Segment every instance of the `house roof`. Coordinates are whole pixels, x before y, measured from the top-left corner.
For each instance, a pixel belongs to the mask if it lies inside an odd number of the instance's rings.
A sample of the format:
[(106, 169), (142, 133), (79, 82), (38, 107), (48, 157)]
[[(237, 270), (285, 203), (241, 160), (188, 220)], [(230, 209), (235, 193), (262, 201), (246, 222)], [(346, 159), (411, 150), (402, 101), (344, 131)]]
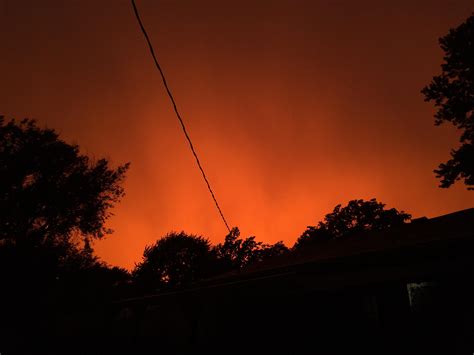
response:
[(414, 258), (421, 258), (423, 253), (436, 247), (436, 254), (445, 249), (447, 245), (456, 244), (468, 241), (474, 243), (474, 208), (472, 208), (429, 219), (425, 217), (412, 220), (412, 222), (385, 230), (364, 232), (350, 237), (323, 242), (294, 251), (285, 255), (254, 264), (242, 270), (229, 273), (197, 283), (201, 285), (211, 285), (232, 280), (258, 278), (287, 272), (291, 270), (306, 268), (310, 265), (314, 267), (328, 265), (333, 265), (352, 260), (356, 262), (376, 257), (380, 260), (383, 255), (397, 255), (407, 260), (410, 255)]
[(473, 263), (472, 254), (474, 250), (474, 208), (472, 208), (429, 219), (423, 217), (402, 225), (385, 230), (365, 232), (350, 237), (338, 239), (318, 244), (252, 265), (242, 270), (225, 274), (198, 282), (188, 289), (161, 293), (122, 301), (126, 303), (135, 302), (153, 302), (163, 298), (174, 297), (178, 294), (192, 293), (200, 290), (231, 287), (250, 283), (265, 286), (265, 281), (290, 279), (309, 280), (312, 288), (327, 289), (374, 283), (403, 278), (407, 280), (412, 279), (418, 275), (427, 275), (434, 272), (456, 272)]

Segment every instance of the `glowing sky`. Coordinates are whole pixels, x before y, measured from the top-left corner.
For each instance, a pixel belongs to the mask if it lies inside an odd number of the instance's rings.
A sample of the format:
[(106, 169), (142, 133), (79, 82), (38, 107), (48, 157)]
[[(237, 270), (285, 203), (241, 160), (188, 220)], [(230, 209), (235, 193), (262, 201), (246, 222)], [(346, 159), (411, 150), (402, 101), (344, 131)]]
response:
[[(314, 224), (337, 204), (356, 198), (375, 198), (414, 215), (431, 217), (474, 206), (474, 194), (460, 184), (447, 190), (439, 188), (432, 169), (449, 158), (449, 150), (457, 145), (457, 132), (450, 126), (434, 127), (433, 106), (424, 102), (420, 91), (439, 70), (442, 54), (436, 39), (466, 19), (474, 10), (472, 0), (446, 1), (310, 0), (137, 0), (143, 19), (202, 162), (230, 225), (239, 226), (244, 236), (253, 235), (269, 244), (282, 239), (291, 246), (307, 225)], [(94, 246), (105, 262), (130, 268), (140, 259), (144, 246), (173, 230), (202, 234), (216, 244), (227, 234), (186, 143), (127, 0), (34, 1), (0, 0), (0, 76), (0, 113), (10, 118), (36, 118), (40, 124), (55, 128), (66, 141), (78, 143), (83, 152), (93, 157), (106, 157), (114, 164), (132, 162), (125, 186), (127, 194), (109, 224), (116, 232)]]

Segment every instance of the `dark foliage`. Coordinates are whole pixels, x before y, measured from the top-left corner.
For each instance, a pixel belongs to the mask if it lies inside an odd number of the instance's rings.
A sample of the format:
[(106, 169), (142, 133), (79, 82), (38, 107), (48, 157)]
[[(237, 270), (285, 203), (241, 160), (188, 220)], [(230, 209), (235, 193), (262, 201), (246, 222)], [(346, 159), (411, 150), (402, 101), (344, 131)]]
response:
[(33, 120), (13, 121), (7, 122), (0, 116), (0, 242), (22, 243), (27, 241), (35, 244), (44, 242), (59, 243), (68, 242), (73, 235), (77, 234), (91, 238), (99, 238), (110, 232), (104, 225), (110, 214), (109, 209), (125, 194), (121, 185), (128, 167), (128, 163), (113, 170), (104, 158), (92, 163), (87, 156), (80, 155), (78, 146), (68, 144), (59, 139), (58, 135), (54, 130), (39, 128)]
[(284, 241), (279, 241), (274, 244), (263, 244), (261, 248), (256, 251), (257, 255), (255, 259), (259, 262), (263, 261), (270, 258), (273, 258), (284, 255), (290, 251), (288, 247), (282, 242)]
[(404, 223), (411, 219), (411, 215), (393, 208), (389, 209), (385, 209), (385, 204), (378, 202), (375, 198), (368, 201), (361, 200), (352, 200), (348, 202), (347, 206), (343, 207), (340, 204), (335, 207), (332, 213), (326, 214), (324, 220), (319, 222), (316, 226), (309, 226), (306, 230), (299, 238), (295, 244), (293, 249), (298, 249), (310, 245), (356, 234), (364, 231), (375, 230), (380, 230)]
[(259, 249), (262, 243), (255, 241), (255, 237), (252, 236), (245, 239), (240, 239), (240, 230), (235, 226), (228, 235), (226, 235), (224, 242), (215, 246), (215, 250), (218, 257), (222, 262), (226, 270), (239, 269), (252, 262), (255, 257), (255, 251)]
[(172, 288), (189, 286), (193, 282), (211, 275), (215, 272), (217, 260), (215, 253), (211, 250), (211, 246), (209, 241), (201, 236), (189, 235), (183, 232), (177, 233), (173, 232), (158, 240), (152, 245), (146, 246), (143, 255), (143, 261), (136, 265), (133, 274), (135, 280), (138, 286), (149, 292)]
[(249, 237), (245, 239), (240, 239), (240, 232), (238, 228), (233, 228), (222, 243), (212, 247), (209, 241), (201, 236), (189, 235), (183, 232), (179, 233), (171, 233), (160, 239), (155, 244), (145, 247), (143, 261), (137, 264), (133, 272), (133, 277), (135, 285), (135, 291), (139, 294), (186, 287), (197, 281), (233, 270), (239, 270), (250, 264), (281, 255), (290, 250), (281, 242), (270, 245), (255, 241), (255, 237)]
[(426, 101), (433, 101), (435, 106), (438, 110), (435, 115), (435, 124), (439, 125), (444, 122), (451, 122), (454, 126), (462, 131), (460, 138), (461, 147), (451, 152), (451, 159), (447, 162), (439, 165), (435, 172), (441, 180), (440, 187), (447, 188), (459, 180), (463, 180), (469, 190), (474, 189), (474, 16), (470, 16), (465, 22), (455, 29), (451, 29), (447, 35), (439, 39), (440, 46), (444, 53), (444, 62), (441, 66), (442, 71), (440, 75), (434, 76), (432, 82), (422, 90)]
[(112, 268), (101, 262), (94, 256), (91, 241), (112, 232), (104, 226), (111, 209), (125, 193), (121, 185), (128, 167), (128, 163), (113, 170), (106, 159), (93, 162), (87, 157), (79, 153), (79, 147), (62, 141), (54, 130), (39, 128), (33, 120), (7, 121), (0, 116), (0, 280), (2, 287), (0, 312), (4, 321), (0, 329), (1, 334), (19, 335), (42, 334), (46, 335), (74, 333), (74, 326), (70, 323), (72, 318), (76, 324), (80, 324), (79, 318), (90, 313), (92, 309), (100, 310), (106, 300), (119, 297), (117, 292), (121, 286), (129, 282), (129, 274), (125, 269)]
[(287, 247), (281, 241), (271, 245), (255, 241), (254, 235), (245, 239), (241, 239), (239, 229), (235, 227), (231, 231), (225, 238), (224, 243), (219, 244), (214, 248), (224, 270), (228, 271), (243, 268), (251, 263), (263, 261), (265, 259), (281, 255), (289, 251)]

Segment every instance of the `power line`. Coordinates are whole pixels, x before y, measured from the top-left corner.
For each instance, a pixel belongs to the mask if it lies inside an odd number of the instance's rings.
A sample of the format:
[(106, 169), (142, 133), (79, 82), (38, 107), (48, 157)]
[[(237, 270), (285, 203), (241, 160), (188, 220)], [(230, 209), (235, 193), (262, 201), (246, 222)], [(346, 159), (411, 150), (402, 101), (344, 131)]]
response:
[(187, 132), (185, 125), (177, 108), (177, 106), (172, 94), (169, 88), (164, 74), (158, 62), (152, 45), (148, 35), (141, 20), (139, 13), (134, 0), (131, 0), (135, 15), (141, 29), (149, 47), (150, 52), (153, 58), (155, 64), (161, 76), (164, 86), (171, 101), (175, 112), (178, 119), (181, 125), (184, 134), (189, 144), (191, 150), (193, 154), (209, 191), (214, 201), (220, 215), (228, 231), (231, 232), (228, 224), (220, 207), (213, 191), (205, 173), (195, 150), (192, 142)]

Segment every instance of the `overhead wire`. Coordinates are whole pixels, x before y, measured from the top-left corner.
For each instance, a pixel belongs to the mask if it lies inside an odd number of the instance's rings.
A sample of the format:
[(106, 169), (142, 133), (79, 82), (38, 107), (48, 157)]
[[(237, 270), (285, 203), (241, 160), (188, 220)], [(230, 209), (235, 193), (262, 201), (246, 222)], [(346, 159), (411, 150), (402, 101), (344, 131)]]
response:
[(212, 188), (199, 159), (191, 139), (187, 131), (186, 127), (182, 118), (178, 110), (177, 105), (173, 96), (169, 88), (163, 71), (157, 59), (153, 46), (139, 15), (139, 11), (136, 5), (134, 0), (131, 1), (135, 16), (139, 24), (141, 30), (145, 38), (154, 61), (155, 65), (159, 72), (161, 76), (163, 84), (170, 99), (172, 103), (175, 113), (178, 119), (181, 126), (183, 132), (198, 166), (204, 180), (211, 195), (217, 209), (228, 231), (231, 232), (230, 228), (222, 211)]

